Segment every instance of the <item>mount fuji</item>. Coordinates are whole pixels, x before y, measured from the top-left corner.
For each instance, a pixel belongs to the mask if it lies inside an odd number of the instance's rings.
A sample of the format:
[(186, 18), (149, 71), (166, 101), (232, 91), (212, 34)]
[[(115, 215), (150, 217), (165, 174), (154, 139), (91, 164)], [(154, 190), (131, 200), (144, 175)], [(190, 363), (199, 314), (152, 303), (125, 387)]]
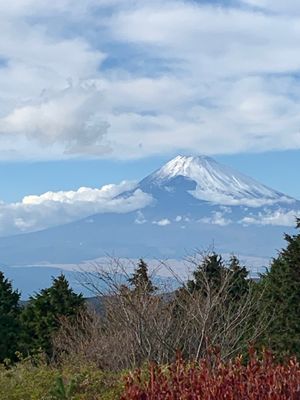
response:
[(127, 199), (139, 190), (149, 196), (149, 202), (145, 207), (126, 213), (111, 212), (93, 215), (70, 223), (35, 232), (0, 238), (0, 247), (1, 261), (8, 266), (78, 263), (109, 255), (133, 258), (179, 258), (196, 249), (206, 249), (213, 244), (216, 251), (223, 253), (234, 252), (241, 255), (260, 257), (272, 257), (282, 245), (283, 232), (292, 232), (296, 220), (296, 216), (300, 216), (300, 201), (270, 188), (226, 166), (221, 165), (213, 159), (205, 156), (192, 157), (178, 156), (138, 183), (133, 190), (124, 192), (118, 195), (118, 199)]
[(255, 207), (271, 204), (280, 203), (293, 203), (295, 200), (269, 188), (242, 174), (218, 163), (212, 158), (203, 156), (191, 157), (178, 156), (169, 162), (163, 167), (140, 182), (139, 186), (142, 190), (151, 192), (156, 186), (166, 190), (171, 189), (171, 192), (177, 185), (180, 189), (181, 184), (176, 183), (176, 179), (180, 177), (187, 181), (193, 182), (196, 187), (188, 192), (197, 199), (224, 205), (241, 205)]

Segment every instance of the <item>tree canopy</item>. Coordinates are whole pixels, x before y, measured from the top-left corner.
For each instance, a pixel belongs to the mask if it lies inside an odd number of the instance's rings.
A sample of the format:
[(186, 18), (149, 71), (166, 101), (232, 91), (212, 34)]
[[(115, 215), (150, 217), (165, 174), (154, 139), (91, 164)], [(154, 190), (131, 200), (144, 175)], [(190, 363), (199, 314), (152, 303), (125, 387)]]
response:
[(47, 355), (51, 355), (52, 348), (51, 341), (51, 335), (59, 328), (59, 318), (64, 316), (70, 318), (74, 317), (84, 306), (84, 300), (81, 294), (77, 294), (71, 289), (67, 280), (63, 274), (54, 279), (51, 287), (43, 290), (30, 298), (29, 303), (24, 310), (22, 314), (22, 322), (24, 331), (23, 346), (25, 351), (30, 352), (40, 350), (45, 351)]
[(129, 283), (133, 289), (134, 293), (145, 294), (149, 294), (153, 293), (157, 289), (153, 284), (150, 277), (149, 276), (147, 263), (142, 259), (140, 259), (138, 264), (132, 276), (128, 280)]
[[(286, 248), (282, 249), (276, 258), (274, 258), (268, 271), (262, 278), (260, 284), (264, 294), (265, 301), (270, 317), (270, 322), (264, 338), (264, 344), (271, 348), (277, 354), (282, 356), (290, 354), (300, 356), (300, 260), (300, 233), (293, 235), (285, 234), (285, 239), (287, 243)], [(300, 221), (298, 218), (297, 223), (297, 228), (300, 229)]]
[(20, 307), (19, 305), (20, 295), (19, 291), (13, 290), (12, 284), (9, 280), (5, 278), (4, 274), (0, 270), (0, 362), (7, 358), (11, 359), (15, 359), (15, 353), (18, 348), (18, 344), (20, 328), (20, 323), (19, 319), (20, 313)]

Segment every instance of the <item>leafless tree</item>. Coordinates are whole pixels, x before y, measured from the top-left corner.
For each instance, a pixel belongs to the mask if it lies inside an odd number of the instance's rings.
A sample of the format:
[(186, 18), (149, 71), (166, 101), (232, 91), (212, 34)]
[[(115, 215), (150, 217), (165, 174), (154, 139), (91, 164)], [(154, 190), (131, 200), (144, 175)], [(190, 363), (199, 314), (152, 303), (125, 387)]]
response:
[[(220, 284), (216, 286), (212, 283), (204, 269), (198, 269), (197, 279), (201, 281), (202, 291), (190, 291), (185, 282), (176, 277), (181, 288), (177, 293), (175, 301), (177, 313), (176, 323), (181, 325), (176, 329), (182, 333), (177, 339), (179, 348), (186, 357), (197, 361), (204, 356), (214, 348), (218, 348), (223, 359), (229, 358), (242, 351), (244, 346), (257, 340), (267, 327), (270, 316), (266, 313), (263, 301), (263, 293), (258, 291), (253, 282), (249, 281), (248, 290), (237, 300), (231, 298), (232, 288), (235, 283), (231, 272), (226, 268), (221, 275)], [(198, 255), (188, 259), (188, 263), (196, 268), (202, 263)]]
[[(222, 358), (226, 359), (240, 352), (247, 342), (254, 342), (266, 328), (268, 319), (263, 311), (262, 294), (257, 292), (254, 285), (250, 284), (247, 293), (235, 303), (230, 297), (233, 282), (231, 274), (225, 271), (217, 288), (213, 286), (204, 269), (197, 275), (206, 290), (191, 292), (185, 283), (167, 263), (160, 264), (168, 270), (180, 289), (175, 291), (161, 286), (153, 293), (149, 293), (145, 290), (134, 291), (126, 283), (131, 276), (127, 266), (117, 259), (111, 259), (107, 266), (94, 265), (90, 272), (84, 272), (82, 284), (101, 300), (103, 307), (103, 312), (99, 314), (91, 310), (79, 316), (76, 324), (70, 325), (67, 320), (62, 321), (60, 332), (54, 337), (54, 347), (59, 356), (76, 357), (84, 361), (91, 361), (104, 368), (115, 370), (140, 366), (146, 361), (154, 361), (160, 363), (167, 363), (173, 360), (178, 350), (188, 359), (197, 360), (206, 355), (213, 348), (219, 348)], [(189, 265), (196, 268), (202, 260), (198, 257), (187, 260)], [(157, 270), (152, 273), (151, 279), (156, 278)]]

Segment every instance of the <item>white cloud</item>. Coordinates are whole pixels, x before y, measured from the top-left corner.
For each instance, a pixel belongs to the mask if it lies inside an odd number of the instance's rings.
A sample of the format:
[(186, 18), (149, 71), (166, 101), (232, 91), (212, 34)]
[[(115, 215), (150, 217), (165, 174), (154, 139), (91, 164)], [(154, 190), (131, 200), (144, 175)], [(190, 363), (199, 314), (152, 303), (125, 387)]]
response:
[[(249, 10), (234, 8), (229, 9), (198, 4), (194, 2), (185, 2), (170, 1), (156, 5), (144, 4), (134, 9), (119, 13), (114, 15), (111, 22), (115, 37), (135, 43), (146, 43), (154, 54), (164, 57), (171, 67), (177, 61), (181, 61), (183, 69), (189, 70), (193, 75), (209, 77), (230, 77), (245, 74), (254, 74), (264, 72), (289, 72), (293, 69), (299, 67), (300, 58), (295, 46), (298, 39), (297, 19), (288, 19), (279, 15), (267, 15)], [(276, 64), (270, 65), (271, 61), (276, 60)]]
[(16, 109), (10, 114), (0, 120), (0, 132), (19, 135), (26, 135), (27, 139), (35, 141), (42, 146), (51, 146), (59, 143), (65, 146), (64, 153), (75, 153), (80, 154), (101, 155), (111, 151), (109, 144), (103, 140), (107, 132), (108, 124), (97, 116), (97, 110), (101, 102), (100, 94), (92, 88), (87, 89), (81, 88), (76, 89), (69, 87), (55, 96), (53, 94), (49, 100), (45, 94), (37, 104), (22, 106)]
[(245, 225), (253, 225), (251, 224), (260, 225), (268, 225), (283, 226), (287, 226), (294, 227), (296, 223), (296, 217), (300, 218), (300, 212), (297, 210), (291, 210), (289, 211), (282, 209), (272, 212), (270, 211), (265, 213), (261, 212), (255, 216), (245, 217), (239, 222)]
[[(119, 213), (125, 213), (140, 209), (151, 203), (152, 197), (138, 189), (134, 191), (134, 184), (125, 181), (118, 185), (113, 184), (104, 186), (98, 189), (83, 187), (75, 191), (48, 192), (39, 196), (33, 195), (24, 197), (21, 202), (8, 204), (0, 203), (0, 235), (6, 235), (24, 232), (34, 231), (66, 223), (80, 219), (93, 214), (110, 212)], [(125, 198), (117, 195), (129, 190), (133, 190), (131, 195)]]
[(293, 15), (298, 14), (300, 14), (300, 5), (298, 1), (294, 0), (287, 0), (283, 1), (279, 0), (243, 0), (242, 2), (245, 4), (255, 7), (263, 11), (266, 11), (280, 13)]
[(203, 217), (198, 221), (206, 224), (218, 225), (221, 226), (226, 226), (232, 223), (232, 220), (231, 220), (223, 215), (227, 213), (228, 212), (221, 213), (223, 212), (216, 211), (214, 212), (213, 212), (211, 217)]
[(138, 210), (137, 213), (136, 218), (134, 222), (139, 225), (141, 225), (147, 222), (147, 220), (145, 218), (144, 213), (143, 215), (142, 211)]
[(295, 199), (284, 196), (272, 199), (263, 197), (259, 198), (242, 198), (244, 197), (237, 198), (228, 194), (222, 193), (215, 191), (205, 191), (196, 188), (196, 190), (191, 192), (197, 199), (208, 201), (216, 204), (220, 204), (228, 206), (234, 206), (245, 205), (251, 207), (260, 207), (268, 205), (273, 205), (279, 202), (290, 204), (295, 202)]
[(214, 6), (201, 2), (170, 0), (146, 0), (142, 2), (115, 0), (88, 0), (82, 3), (71, 0), (54, 1), (47, 3), (41, 0), (13, 0), (0, 6), (0, 159), (55, 159), (79, 156), (88, 157), (137, 158), (161, 153), (181, 151), (213, 154), (300, 148), (300, 93), (297, 73), (300, 69), (300, 54), (298, 50), (300, 38), (300, 7), (298, 1), (243, 0), (250, 7)]
[(166, 226), (172, 223), (171, 222), (169, 219), (165, 218), (163, 219), (162, 219), (158, 221), (153, 221), (152, 223), (157, 225), (160, 226)]

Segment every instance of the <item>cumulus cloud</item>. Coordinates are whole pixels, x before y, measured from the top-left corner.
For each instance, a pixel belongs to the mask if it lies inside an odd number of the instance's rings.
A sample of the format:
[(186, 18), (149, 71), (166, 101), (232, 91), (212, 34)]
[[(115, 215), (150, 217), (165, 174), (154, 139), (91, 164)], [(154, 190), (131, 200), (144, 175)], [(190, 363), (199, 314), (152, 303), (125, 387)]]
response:
[(298, 1), (242, 0), (221, 6), (206, 2), (167, 0), (124, 1), (118, 0), (88, 0), (84, 2), (69, 0), (46, 2), (39, 0), (13, 0), (0, 5), (0, 159), (51, 159), (77, 157), (137, 158), (166, 152), (185, 151), (211, 154), (300, 148), (300, 93), (297, 72), (300, 68), (299, 42), (300, 38), (300, 10)]
[(64, 153), (69, 153), (97, 155), (101, 155), (111, 151), (110, 145), (103, 140), (107, 132), (108, 127), (108, 123), (102, 120), (97, 114), (97, 110), (101, 101), (100, 93), (92, 88), (79, 88), (68, 87), (63, 91), (53, 95), (49, 99), (46, 92), (39, 101), (34, 104), (18, 107), (0, 121), (0, 132), (8, 134), (26, 135), (29, 140), (35, 141), (42, 146), (51, 146), (57, 144), (64, 144)]
[[(134, 190), (135, 184), (125, 181), (118, 185), (113, 184), (104, 186), (98, 189), (82, 187), (75, 191), (48, 192), (39, 196), (35, 195), (25, 196), (21, 202), (8, 204), (0, 203), (0, 234), (5, 236), (11, 234), (34, 231), (69, 222), (80, 219), (93, 214), (110, 212), (119, 213), (125, 213), (140, 209), (151, 203), (152, 199), (150, 195), (143, 192), (139, 189)], [(129, 190), (133, 190), (132, 194), (128, 197), (124, 198), (118, 195)]]
[(300, 212), (297, 210), (288, 210), (280, 209), (273, 212), (272, 211), (266, 212), (261, 212), (255, 216), (248, 216), (243, 218), (240, 222), (245, 225), (253, 225), (251, 224), (260, 225), (268, 225), (283, 226), (287, 226), (294, 227), (296, 222), (296, 218), (300, 216)]
[(152, 223), (159, 226), (166, 226), (172, 223), (171, 222), (169, 219), (165, 218), (162, 219), (157, 221), (153, 221)]
[(210, 217), (203, 217), (198, 221), (206, 224), (218, 225), (221, 226), (226, 226), (232, 223), (232, 220), (228, 218), (225, 217), (226, 212), (214, 211)]

